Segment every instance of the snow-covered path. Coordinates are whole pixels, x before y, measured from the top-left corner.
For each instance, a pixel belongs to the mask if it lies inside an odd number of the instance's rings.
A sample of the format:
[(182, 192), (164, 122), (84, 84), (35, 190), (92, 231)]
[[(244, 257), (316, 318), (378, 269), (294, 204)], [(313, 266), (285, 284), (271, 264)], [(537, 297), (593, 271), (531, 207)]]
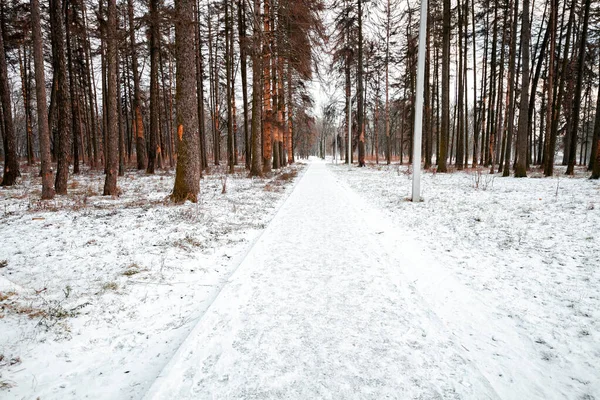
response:
[(461, 398), (494, 399), (498, 397), (477, 366), (467, 360), (461, 347), (402, 273), (394, 260), (378, 243), (378, 232), (370, 230), (356, 201), (326, 168), (324, 163), (314, 161), (289, 198), (181, 347), (151, 387), (145, 398), (250, 399), (350, 399)]

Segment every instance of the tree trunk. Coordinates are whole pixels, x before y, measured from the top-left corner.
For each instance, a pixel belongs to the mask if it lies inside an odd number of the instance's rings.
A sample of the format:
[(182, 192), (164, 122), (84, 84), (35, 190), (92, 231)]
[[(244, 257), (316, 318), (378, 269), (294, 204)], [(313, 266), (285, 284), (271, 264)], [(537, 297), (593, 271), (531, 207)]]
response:
[(517, 0), (514, 3), (514, 13), (512, 21), (511, 38), (510, 46), (509, 65), (507, 78), (508, 82), (508, 87), (507, 94), (508, 98), (506, 114), (507, 119), (506, 134), (506, 141), (504, 157), (504, 163), (503, 176), (505, 177), (509, 176), (510, 163), (512, 151), (512, 140), (514, 124), (514, 93), (515, 73), (516, 51), (516, 46), (517, 38), (516, 38), (518, 23), (518, 11), (519, 1)]
[(40, 144), (41, 170), (42, 186), (42, 200), (48, 200), (54, 198), (54, 190), (52, 186), (53, 174), (51, 163), (50, 144), (50, 137), (46, 101), (46, 88), (44, 64), (43, 45), (41, 27), (41, 22), (39, 4), (39, 0), (31, 0), (31, 15), (34, 61), (35, 71), (38, 129)]
[(583, 33), (580, 39), (580, 44), (578, 61), (577, 78), (574, 98), (574, 102), (571, 126), (571, 132), (567, 132), (568, 136), (570, 133), (570, 148), (564, 150), (569, 152), (570, 155), (566, 175), (574, 175), (574, 169), (576, 158), (577, 143), (580, 113), (584, 69), (586, 50), (587, 34), (591, 0), (585, 0), (584, 3)]
[(107, 107), (106, 118), (107, 122), (106, 129), (107, 167), (103, 195), (108, 196), (114, 196), (118, 195), (117, 181), (118, 169), (118, 138), (117, 93), (117, 65), (118, 61), (117, 46), (117, 15), (116, 0), (108, 0), (107, 33), (107, 54), (106, 58), (107, 74), (107, 96), (106, 103)]
[(232, 41), (233, 37), (232, 32), (232, 21), (230, 17), (230, 0), (225, 0), (225, 56), (226, 78), (226, 89), (227, 111), (227, 161), (228, 171), (231, 175), (234, 171), (234, 154), (233, 131), (233, 97), (232, 88), (233, 62)]
[(26, 141), (27, 163), (30, 167), (34, 162), (33, 145), (32, 120), (29, 81), (29, 74), (27, 70), (27, 51), (24, 42), (22, 50), (20, 45), (18, 48), (19, 58), (19, 66), (21, 82), (21, 89), (23, 100), (25, 114), (26, 136)]
[(358, 167), (365, 167), (365, 133), (364, 110), (363, 63), (363, 32), (362, 28), (363, 20), (362, 4), (363, 0), (358, 0), (358, 45), (357, 88), (357, 123)]
[[(567, 25), (567, 33), (565, 39), (566, 40), (564, 49), (562, 66), (559, 79), (554, 85), (558, 84), (558, 89), (556, 92), (556, 87), (554, 88), (556, 101), (554, 107), (550, 106), (552, 105), (551, 98), (549, 97), (548, 107), (552, 110), (552, 116), (551, 131), (548, 143), (548, 147), (546, 155), (544, 171), (545, 176), (552, 176), (553, 172), (556, 148), (556, 143), (558, 132), (558, 128), (562, 103), (564, 96), (564, 89), (566, 81), (566, 76), (569, 57), (568, 58), (571, 36), (571, 31), (574, 19), (575, 11), (575, 7), (577, 0), (573, 0), (571, 4), (571, 8)], [(556, 68), (558, 71), (558, 66)]]
[[(134, 86), (134, 99), (133, 104), (135, 117), (133, 123), (133, 129), (136, 140), (136, 147), (137, 169), (140, 170), (148, 168), (148, 173), (153, 173), (154, 169), (154, 165), (150, 166), (147, 153), (146, 142), (141, 108), (140, 77), (138, 71), (138, 65), (136, 44), (135, 35), (135, 28), (133, 10), (133, 0), (127, 0), (129, 25), (129, 35), (132, 58), (131, 63)], [(155, 152), (151, 147), (149, 152)], [(152, 10), (152, 0), (150, 7)], [(152, 27), (151, 34), (152, 36)]]
[(67, 49), (67, 58), (69, 74), (69, 92), (71, 107), (71, 125), (73, 133), (73, 174), (80, 174), (79, 159), (79, 138), (81, 137), (80, 112), (79, 107), (80, 99), (77, 92), (75, 69), (73, 62), (72, 51), (71, 25), (72, 23), (69, 17), (74, 19), (76, 11), (72, 5), (70, 0), (66, 0), (66, 6), (67, 10), (65, 14), (66, 39)]
[(439, 151), (440, 157), (437, 161), (438, 165), (438, 172), (447, 172), (447, 159), (448, 141), (450, 121), (449, 85), (450, 77), (450, 47), (451, 19), (450, 0), (443, 0), (443, 28), (442, 51), (442, 116), (440, 138), (440, 147)]
[(240, 58), (240, 65), (243, 105), (243, 122), (244, 134), (245, 156), (245, 163), (246, 169), (251, 170), (251, 160), (252, 156), (248, 118), (248, 112), (247, 67), (247, 46), (248, 46), (246, 34), (246, 22), (245, 1), (238, 0), (238, 24), (239, 36)]
[(529, 0), (523, 0), (522, 24), (521, 31), (522, 74), (522, 79), (519, 118), (518, 122), (517, 145), (517, 159), (514, 173), (515, 177), (526, 177), (527, 173), (526, 170), (528, 142), (529, 114), (528, 100), (529, 94), (529, 66), (530, 62), (529, 57), (530, 33), (529, 18)]
[(205, 122), (204, 111), (204, 79), (203, 74), (204, 72), (202, 52), (202, 43), (200, 33), (199, 18), (200, 20), (198, 0), (195, 3), (196, 10), (195, 11), (195, 30), (196, 60), (196, 66), (198, 109), (198, 118), (200, 141), (201, 170), (207, 169), (208, 167), (207, 151), (206, 146)]
[(270, 0), (264, 0), (264, 6), (263, 23), (264, 27), (263, 38), (263, 60), (262, 60), (264, 88), (263, 89), (263, 116), (262, 127), (263, 149), (263, 173), (267, 173), (271, 171), (272, 165), (272, 126), (271, 122), (272, 118), (271, 91), (271, 59), (270, 38), (271, 34), (270, 29)]
[(594, 132), (593, 136), (592, 151), (590, 157), (590, 164), (592, 171), (592, 179), (600, 179), (600, 93), (598, 93), (595, 116)]
[(69, 170), (69, 158), (71, 146), (70, 141), (70, 118), (69, 93), (65, 60), (65, 41), (64, 28), (62, 14), (62, 0), (51, 0), (49, 9), (51, 26), (52, 46), (54, 76), (53, 78), (56, 82), (56, 94), (58, 141), (56, 145), (57, 165), (57, 171), (55, 183), (55, 189), (57, 194), (67, 194), (67, 182)]
[[(158, 142), (159, 130), (159, 126), (160, 104), (158, 78), (160, 45), (159, 44), (160, 29), (159, 4), (158, 0), (150, 0), (150, 38), (149, 42), (150, 50), (150, 144), (148, 148), (147, 173), (154, 174), (155, 170), (156, 152)], [(142, 135), (141, 139), (144, 143), (144, 151), (145, 149), (145, 140), (142, 129)], [(137, 115), (137, 111), (140, 107), (136, 107), (136, 120), (138, 119)], [(140, 125), (143, 125), (140, 112)], [(134, 78), (134, 93), (135, 91), (135, 80)], [(140, 168), (139, 159), (138, 160), (138, 168)], [(137, 95), (139, 101), (139, 91)], [(139, 81), (137, 90), (139, 90)], [(137, 135), (138, 140), (139, 142), (139, 135)], [(137, 63), (131, 63), (136, 65)], [(134, 77), (136, 76), (134, 71)]]
[(2, 11), (2, 19), (0, 23), (0, 97), (2, 101), (2, 108), (3, 116), (2, 120), (4, 129), (3, 134), (4, 160), (4, 173), (1, 184), (3, 186), (11, 186), (15, 184), (18, 176), (20, 176), (19, 166), (16, 145), (16, 138), (15, 134), (11, 107), (12, 103), (7, 70), (7, 64), (5, 55), (4, 36), (4, 14)]
[(200, 175), (199, 142), (197, 115), (196, 67), (194, 40), (194, 0), (176, 0), (175, 4), (176, 54), (176, 84), (176, 100), (177, 108), (176, 113), (177, 135), (177, 163), (175, 183), (171, 199), (176, 202), (183, 202), (187, 200), (194, 202), (198, 201)]
[(261, 105), (260, 104), (260, 90), (261, 72), (262, 68), (261, 63), (261, 46), (260, 9), (260, 0), (254, 0), (253, 36), (252, 38), (253, 46), (251, 51), (252, 61), (252, 72), (253, 76), (252, 83), (252, 104), (251, 127), (251, 152), (252, 150), (250, 176), (262, 176), (261, 164), (260, 131)]

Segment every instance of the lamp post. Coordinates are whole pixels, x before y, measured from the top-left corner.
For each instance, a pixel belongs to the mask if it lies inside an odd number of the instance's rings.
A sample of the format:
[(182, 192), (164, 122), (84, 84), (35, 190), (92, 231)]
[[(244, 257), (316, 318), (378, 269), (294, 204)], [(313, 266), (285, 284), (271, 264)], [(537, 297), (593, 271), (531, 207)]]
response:
[(425, 53), (427, 18), (428, 0), (421, 0), (418, 54), (417, 79), (415, 109), (414, 136), (413, 151), (413, 159), (412, 202), (420, 202), (421, 149), (422, 137), (423, 107), (424, 75), (425, 69)]
[(351, 117), (352, 101), (350, 89), (348, 91), (348, 136), (347, 157), (347, 162), (349, 166), (350, 168), (351, 166), (351, 145), (352, 147), (351, 140)]

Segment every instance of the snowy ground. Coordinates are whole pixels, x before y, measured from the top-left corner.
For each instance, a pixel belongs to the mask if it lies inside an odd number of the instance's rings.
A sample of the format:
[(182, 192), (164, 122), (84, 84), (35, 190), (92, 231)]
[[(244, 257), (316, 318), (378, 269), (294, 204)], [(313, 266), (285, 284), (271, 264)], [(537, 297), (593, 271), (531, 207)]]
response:
[(336, 181), (323, 162), (314, 161), (289, 198), (219, 295), (147, 394), (146, 399), (464, 399), (498, 399), (496, 393), (476, 365), (465, 357), (465, 351), (428, 307), (399, 269), (387, 251), (379, 245), (380, 232), (367, 228), (360, 200)]
[(291, 190), (299, 166), (288, 168), (270, 179), (247, 179), (242, 171), (228, 177), (216, 170), (201, 181), (201, 201), (197, 204), (171, 205), (167, 199), (174, 180), (173, 172), (160, 173), (155, 176), (130, 171), (118, 181), (123, 195), (115, 199), (101, 197), (103, 176), (93, 171), (70, 179), (69, 195), (49, 202), (39, 202), (40, 186), (38, 178), (32, 178), (32, 170), (25, 170), (22, 182), (16, 188), (0, 188), (0, 391), (1, 399), (40, 399), (92, 398), (115, 399), (140, 398), (220, 290), (249, 248)]
[(175, 206), (164, 202), (172, 185), (172, 174), (152, 177), (134, 173), (120, 181), (124, 192), (118, 200), (99, 197), (103, 177), (79, 178), (69, 197), (42, 205), (29, 183), (0, 193), (0, 398), (175, 398), (488, 399), (600, 399), (600, 237), (600, 183), (582, 178), (541, 178), (535, 173), (526, 179), (503, 178), (474, 170), (449, 174), (423, 174), (423, 203), (409, 203), (411, 181), (406, 167), (370, 166), (364, 169), (313, 162), (293, 191), (289, 175), (267, 180), (227, 179), (227, 192), (221, 195), (223, 174), (216, 173), (202, 180), (202, 202)]
[(329, 165), (340, 182), (359, 194), (365, 205), (363, 211), (368, 221), (364, 228), (380, 229), (380, 243), (398, 258), (400, 270), (410, 279), (429, 307), (440, 319), (465, 350), (464, 355), (476, 364), (503, 399), (600, 399), (600, 237), (597, 233), (600, 222), (600, 183), (583, 178), (588, 174), (581, 171), (576, 179), (558, 175), (553, 178), (541, 178), (539, 173), (532, 173), (528, 179), (503, 178), (474, 170), (449, 174), (424, 173), (422, 183), (423, 202), (418, 204), (406, 201), (411, 192), (411, 177), (406, 167), (374, 165), (361, 169), (338, 165)]

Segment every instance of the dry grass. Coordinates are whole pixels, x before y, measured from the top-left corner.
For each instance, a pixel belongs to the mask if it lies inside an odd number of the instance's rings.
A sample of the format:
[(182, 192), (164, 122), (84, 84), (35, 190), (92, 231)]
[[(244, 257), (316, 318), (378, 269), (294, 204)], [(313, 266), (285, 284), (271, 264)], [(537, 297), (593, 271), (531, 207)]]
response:
[(140, 267), (137, 263), (131, 263), (127, 268), (122, 274), (122, 275), (127, 276), (132, 276), (137, 274), (141, 272), (142, 269)]

